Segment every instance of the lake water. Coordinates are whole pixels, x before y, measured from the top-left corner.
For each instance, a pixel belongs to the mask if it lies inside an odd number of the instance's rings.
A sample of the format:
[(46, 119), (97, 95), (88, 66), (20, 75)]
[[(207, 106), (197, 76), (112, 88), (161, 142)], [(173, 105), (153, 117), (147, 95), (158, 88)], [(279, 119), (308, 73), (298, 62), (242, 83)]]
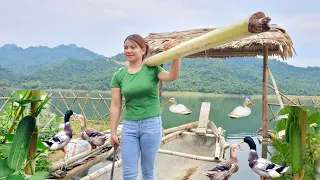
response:
[[(244, 98), (241, 96), (227, 96), (229, 95), (221, 96), (222, 95), (215, 96), (195, 95), (192, 93), (188, 94), (182, 93), (174, 93), (170, 95), (170, 93), (164, 93), (162, 100), (162, 105), (163, 113), (162, 117), (163, 121), (163, 128), (168, 128), (177, 126), (194, 121), (198, 121), (202, 102), (209, 102), (211, 103), (209, 120), (213, 121), (217, 127), (221, 127), (226, 130), (225, 135), (228, 144), (238, 143), (243, 137), (248, 135), (253, 137), (257, 145), (257, 151), (261, 157), (261, 147), (257, 140), (256, 131), (262, 126), (262, 104), (261, 97), (254, 97), (250, 99), (255, 105), (254, 107), (250, 107), (252, 112), (249, 116), (237, 119), (232, 119), (227, 116), (235, 107), (242, 105)], [(258, 175), (257, 175), (249, 168), (247, 160), (249, 152), (249, 147), (245, 144), (242, 145), (244, 151), (237, 151), (237, 154), (240, 166), (239, 171), (230, 178), (231, 180), (242, 179), (260, 179)], [(190, 115), (180, 115), (171, 113), (168, 109), (170, 107), (164, 103), (171, 97), (175, 97), (178, 103), (186, 105), (192, 112)], [(92, 106), (88, 106), (85, 111), (88, 115), (92, 114)], [(53, 98), (52, 103), (56, 104), (60, 101)], [(102, 111), (108, 111), (102, 106), (98, 108)], [(61, 107), (60, 111), (65, 112), (66, 108), (65, 107)], [(11, 92), (2, 91), (5, 95), (9, 95)], [(92, 96), (98, 97), (98, 93), (91, 93)], [(273, 128), (274, 124), (270, 123), (269, 129)], [(75, 106), (74, 110), (78, 111), (81, 109)], [(110, 93), (103, 96), (106, 97), (110, 97)], [(276, 102), (276, 99), (270, 99), (270, 101)], [(229, 149), (226, 153), (228, 159), (229, 153)], [(68, 96), (73, 96), (71, 92)], [(70, 104), (72, 100), (66, 102)], [(269, 118), (271, 117), (271, 113), (269, 113)], [(58, 95), (55, 91), (54, 95)], [(0, 102), (0, 106), (4, 103)], [(98, 168), (96, 165), (94, 169)]]

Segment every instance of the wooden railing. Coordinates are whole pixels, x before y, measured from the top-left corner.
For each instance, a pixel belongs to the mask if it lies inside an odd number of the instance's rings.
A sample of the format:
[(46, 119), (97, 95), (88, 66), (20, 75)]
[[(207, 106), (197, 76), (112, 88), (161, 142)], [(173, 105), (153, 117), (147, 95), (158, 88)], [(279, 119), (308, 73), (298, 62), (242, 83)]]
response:
[[(58, 92), (57, 95), (52, 95), (50, 100), (47, 106), (51, 113), (57, 114), (59, 116), (64, 116), (65, 110), (71, 109), (76, 110), (75, 112), (83, 115), (89, 120), (109, 121), (109, 113), (111, 101), (111, 97), (107, 97), (106, 98), (107, 94), (99, 93), (97, 97), (92, 97), (90, 93), (77, 93), (63, 92), (65, 93)], [(10, 96), (6, 97), (0, 90), (0, 113), (9, 101), (11, 97), (15, 92), (13, 92)], [(121, 119), (122, 119), (125, 109), (122, 105), (121, 114)]]

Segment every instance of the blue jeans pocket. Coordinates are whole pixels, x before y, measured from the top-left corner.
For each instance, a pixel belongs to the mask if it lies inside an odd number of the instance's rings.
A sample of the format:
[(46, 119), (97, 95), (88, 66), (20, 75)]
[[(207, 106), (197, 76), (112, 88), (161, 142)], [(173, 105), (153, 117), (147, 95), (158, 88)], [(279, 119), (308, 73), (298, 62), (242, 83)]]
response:
[(157, 136), (162, 135), (162, 125), (161, 116), (157, 116), (152, 118), (151, 118), (146, 121), (146, 133), (153, 136)]

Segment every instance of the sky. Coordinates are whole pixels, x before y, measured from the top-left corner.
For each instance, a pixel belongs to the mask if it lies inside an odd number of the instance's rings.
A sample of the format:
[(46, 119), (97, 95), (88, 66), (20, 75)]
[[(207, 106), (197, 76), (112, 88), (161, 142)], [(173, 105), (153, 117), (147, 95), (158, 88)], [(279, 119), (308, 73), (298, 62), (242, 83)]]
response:
[(32, 46), (44, 46), (55, 47), (62, 44), (76, 44), (77, 46), (86, 48), (96, 53), (109, 57), (113, 56), (119, 53), (123, 52), (123, 40), (129, 35), (135, 33), (139, 34), (145, 37), (150, 33), (177, 31), (199, 28), (223, 27), (244, 19), (256, 12), (261, 11), (272, 19), (270, 23), (277, 24), (286, 30), (292, 38), (297, 55), (293, 58), (286, 61), (289, 64), (300, 67), (315, 66), (320, 66), (320, 54), (318, 53), (320, 46), (320, 36), (318, 32), (320, 29), (320, 0), (314, 0), (293, 1), (285, 0), (280, 1), (272, 0), (267, 1), (247, 0), (197, 0), (103, 0), (31, 0), (27, 1), (19, 0), (0, 0), (0, 47), (6, 44), (15, 44), (20, 47), (25, 48)]

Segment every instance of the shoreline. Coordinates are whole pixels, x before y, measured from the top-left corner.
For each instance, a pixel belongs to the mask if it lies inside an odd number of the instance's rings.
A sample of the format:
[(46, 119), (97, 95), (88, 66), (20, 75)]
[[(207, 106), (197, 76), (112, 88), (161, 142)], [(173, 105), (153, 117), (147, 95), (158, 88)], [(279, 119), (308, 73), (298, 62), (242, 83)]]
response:
[[(206, 93), (197, 92), (179, 91), (163, 91), (162, 94), (162, 96), (170, 96), (183, 97), (187, 96), (196, 97), (226, 97), (239, 98), (243, 98), (247, 95), (242, 94), (226, 94)], [(98, 93), (111, 94), (111, 91), (109, 90), (104, 91), (102, 90), (94, 90), (90, 91), (84, 90), (62, 89), (42, 89), (40, 90), (44, 90), (48, 92), (70, 92), (89, 93)], [(296, 97), (304, 98), (319, 97), (320, 99), (320, 96), (299, 95), (286, 95), (287, 97), (291, 97), (295, 98)], [(24, 90), (26, 89), (10, 88), (5, 88), (7, 89), (2, 89), (2, 91), (15, 91)], [(256, 94), (252, 95), (248, 95), (251, 99), (261, 98), (263, 96), (260, 94)], [(276, 95), (274, 94), (268, 94), (268, 98), (276, 98)]]

